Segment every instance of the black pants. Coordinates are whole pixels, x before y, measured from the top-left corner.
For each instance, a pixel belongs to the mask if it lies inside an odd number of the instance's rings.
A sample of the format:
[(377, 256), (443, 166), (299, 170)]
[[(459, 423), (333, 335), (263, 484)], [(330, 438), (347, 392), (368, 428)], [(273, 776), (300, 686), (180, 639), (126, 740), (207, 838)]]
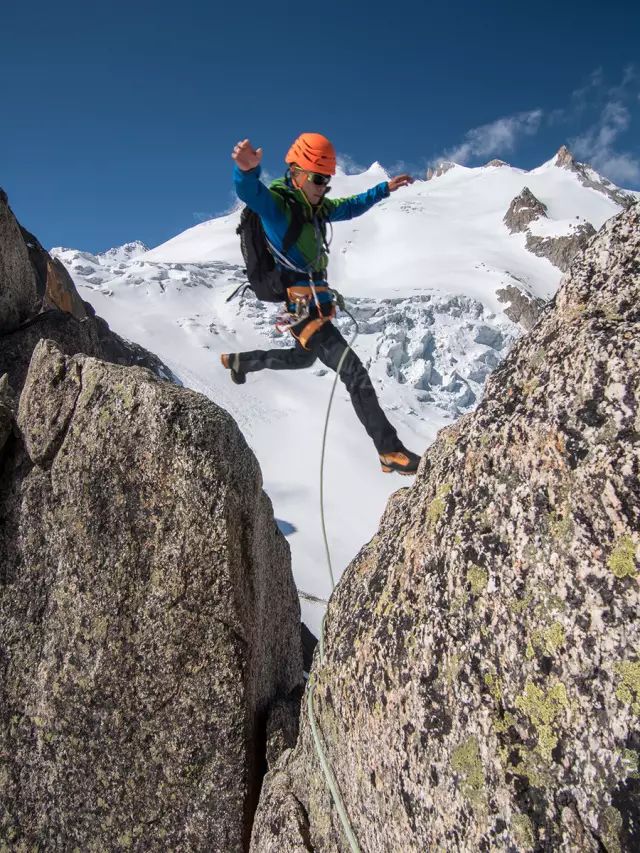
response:
[[(308, 349), (303, 348), (296, 340), (296, 346), (288, 349), (257, 350), (239, 354), (240, 370), (244, 372), (252, 372), (264, 369), (282, 370), (306, 368), (312, 365), (318, 357), (323, 364), (335, 371), (342, 355), (348, 344), (340, 332), (331, 322), (326, 322), (307, 342)], [(373, 386), (367, 372), (355, 352), (350, 349), (345, 358), (341, 369), (340, 376), (350, 395), (355, 412), (373, 441), (378, 453), (390, 453), (403, 449), (394, 427), (390, 424), (379, 403)]]

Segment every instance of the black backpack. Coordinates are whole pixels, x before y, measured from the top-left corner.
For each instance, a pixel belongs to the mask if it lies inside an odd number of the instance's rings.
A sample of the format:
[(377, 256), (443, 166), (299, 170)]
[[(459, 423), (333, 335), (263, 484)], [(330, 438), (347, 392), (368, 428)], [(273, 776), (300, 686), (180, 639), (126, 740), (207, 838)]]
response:
[[(245, 206), (236, 233), (240, 236), (242, 253), (246, 266), (245, 272), (249, 281), (248, 287), (253, 290), (259, 300), (271, 302), (281, 302), (286, 300), (286, 291), (293, 281), (299, 278), (301, 274), (291, 272), (277, 268), (266, 237), (259, 215)], [(287, 193), (272, 188), (286, 203), (291, 213), (289, 225), (283, 241), (282, 252), (285, 256), (290, 248), (297, 242), (306, 221), (301, 205)], [(234, 297), (239, 288), (229, 297), (228, 301)]]

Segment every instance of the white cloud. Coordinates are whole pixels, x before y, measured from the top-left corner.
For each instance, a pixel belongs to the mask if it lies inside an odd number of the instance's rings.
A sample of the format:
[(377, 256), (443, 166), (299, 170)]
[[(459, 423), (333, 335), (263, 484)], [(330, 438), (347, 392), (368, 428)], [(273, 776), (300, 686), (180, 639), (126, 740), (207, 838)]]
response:
[(578, 159), (585, 160), (607, 177), (616, 182), (635, 182), (640, 180), (640, 159), (628, 152), (616, 151), (614, 147), (618, 138), (629, 126), (631, 118), (629, 110), (619, 99), (605, 104), (596, 122), (580, 135), (570, 140), (569, 144)]
[(338, 153), (336, 159), (337, 165), (345, 175), (355, 175), (360, 174), (366, 171), (368, 167), (358, 164), (349, 154)]
[(565, 112), (565, 121), (577, 121), (584, 117), (587, 110), (597, 114), (595, 120), (575, 137), (569, 139), (569, 145), (578, 159), (588, 162), (602, 174), (616, 182), (636, 182), (640, 180), (640, 159), (627, 151), (616, 150), (620, 142), (619, 137), (629, 128), (631, 121), (631, 112), (628, 106), (633, 100), (637, 90), (638, 74), (637, 67), (632, 64), (625, 68), (621, 81), (616, 85), (607, 85), (601, 68), (596, 70), (589, 76), (586, 84), (572, 93), (572, 108)]
[(531, 111), (521, 112), (472, 129), (466, 133), (463, 141), (456, 147), (447, 151), (439, 160), (443, 159), (450, 160), (463, 165), (467, 163), (474, 157), (484, 157), (492, 155), (500, 155), (513, 150), (519, 137), (532, 135), (536, 133), (540, 125), (543, 115), (543, 110), (537, 109)]

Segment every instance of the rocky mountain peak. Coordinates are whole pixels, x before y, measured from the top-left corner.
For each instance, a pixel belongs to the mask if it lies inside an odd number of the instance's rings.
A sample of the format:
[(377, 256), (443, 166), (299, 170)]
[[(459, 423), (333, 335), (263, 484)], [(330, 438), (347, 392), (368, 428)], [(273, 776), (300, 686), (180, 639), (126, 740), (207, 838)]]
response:
[(429, 167), (426, 176), (426, 180), (431, 180), (431, 179), (439, 177), (443, 175), (455, 166), (456, 164), (450, 161), (441, 161), (434, 167)]
[(541, 217), (547, 217), (547, 207), (531, 191), (528, 187), (525, 187), (512, 201), (504, 217), (504, 221), (511, 233), (523, 232), (531, 222)]
[(498, 167), (509, 166), (510, 164), (503, 160), (495, 158), (486, 163), (486, 167)]
[(563, 144), (556, 154), (555, 165), (560, 167), (573, 169), (577, 164), (574, 157), (570, 150)]
[(97, 258), (103, 258), (110, 261), (126, 261), (143, 254), (150, 250), (142, 241), (137, 241), (128, 242), (120, 246), (113, 247), (96, 255)]

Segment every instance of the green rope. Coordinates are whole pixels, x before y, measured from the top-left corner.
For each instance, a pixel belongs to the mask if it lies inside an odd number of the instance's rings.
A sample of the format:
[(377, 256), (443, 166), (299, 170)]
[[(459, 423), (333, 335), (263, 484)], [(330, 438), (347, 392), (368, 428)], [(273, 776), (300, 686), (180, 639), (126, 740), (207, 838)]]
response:
[[(309, 684), (307, 702), (308, 713), (312, 735), (318, 758), (325, 777), (326, 783), (338, 813), (346, 837), (352, 853), (362, 853), (352, 827), (340, 793), (336, 779), (323, 746), (319, 727), (314, 714), (313, 699), (315, 688), (315, 678), (312, 677)], [(358, 335), (358, 325), (356, 320), (344, 307), (344, 302), (342, 308), (349, 315), (355, 326), (354, 336), (345, 349), (338, 364), (327, 409), (324, 426), (320, 467), (320, 509), (322, 530), (331, 584), (331, 592), (335, 590), (335, 583), (332, 566), (324, 513), (324, 464), (326, 441), (330, 412), (338, 378), (347, 354), (352, 347)], [(326, 616), (326, 610), (321, 625), (319, 644), (320, 648), (320, 662), (324, 663), (324, 624)]]

